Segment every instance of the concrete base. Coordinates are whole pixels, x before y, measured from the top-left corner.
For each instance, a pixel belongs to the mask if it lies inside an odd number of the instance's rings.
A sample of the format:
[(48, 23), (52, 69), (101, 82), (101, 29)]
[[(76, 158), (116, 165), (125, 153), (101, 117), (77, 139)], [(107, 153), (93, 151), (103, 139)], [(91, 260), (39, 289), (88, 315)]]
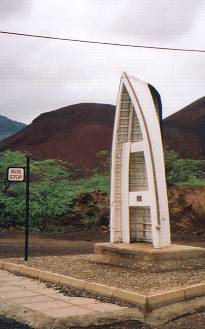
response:
[(171, 246), (159, 249), (154, 249), (152, 245), (147, 243), (135, 243), (131, 244), (123, 243), (95, 243), (95, 249), (94, 254), (91, 261), (101, 263), (131, 268), (136, 269), (143, 272), (164, 272), (168, 271), (188, 269), (205, 268), (205, 248), (186, 246), (182, 245), (178, 245), (172, 244)]

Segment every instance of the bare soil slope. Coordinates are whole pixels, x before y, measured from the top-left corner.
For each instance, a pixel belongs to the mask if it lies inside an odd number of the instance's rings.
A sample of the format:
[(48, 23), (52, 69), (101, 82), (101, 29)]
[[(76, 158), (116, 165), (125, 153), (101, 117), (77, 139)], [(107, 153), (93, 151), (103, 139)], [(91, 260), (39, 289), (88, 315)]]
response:
[[(35, 157), (42, 159), (59, 159), (68, 161), (72, 163), (81, 170), (84, 175), (89, 174), (91, 170), (99, 166), (101, 162), (95, 154), (103, 150), (110, 150), (111, 148), (113, 127), (115, 111), (115, 107), (107, 104), (80, 103), (42, 114), (38, 117), (29, 125), (21, 131), (1, 142), (0, 143), (0, 151), (7, 149), (25, 151), (30, 152)], [(205, 96), (174, 114), (164, 119), (164, 145), (176, 151), (183, 157), (200, 159), (205, 157)]]
[(35, 157), (42, 159), (59, 159), (69, 161), (81, 169), (84, 174), (97, 167), (99, 163), (96, 153), (111, 148), (112, 134), (115, 110), (115, 106), (103, 104), (97, 104), (81, 103), (62, 108), (57, 110), (42, 114), (38, 117), (28, 126), (20, 132), (0, 143), (0, 150), (10, 149), (30, 152)]
[(164, 137), (165, 145), (178, 152), (182, 156), (186, 158), (195, 158), (197, 159), (205, 157), (205, 100), (204, 96), (181, 110), (175, 113), (163, 120), (164, 132)]
[(168, 189), (169, 208), (171, 223), (171, 227), (173, 235), (182, 237), (186, 240), (195, 239), (199, 242), (201, 241), (205, 241), (205, 189), (203, 188), (192, 187), (182, 186), (174, 186)]

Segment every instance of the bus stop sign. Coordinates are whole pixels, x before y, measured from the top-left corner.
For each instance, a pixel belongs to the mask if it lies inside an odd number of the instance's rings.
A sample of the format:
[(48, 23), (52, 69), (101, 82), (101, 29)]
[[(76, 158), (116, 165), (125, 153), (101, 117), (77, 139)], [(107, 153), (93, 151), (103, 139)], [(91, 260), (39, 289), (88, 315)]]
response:
[(25, 180), (25, 168), (21, 167), (9, 167), (7, 173), (7, 180), (10, 182), (24, 182)]

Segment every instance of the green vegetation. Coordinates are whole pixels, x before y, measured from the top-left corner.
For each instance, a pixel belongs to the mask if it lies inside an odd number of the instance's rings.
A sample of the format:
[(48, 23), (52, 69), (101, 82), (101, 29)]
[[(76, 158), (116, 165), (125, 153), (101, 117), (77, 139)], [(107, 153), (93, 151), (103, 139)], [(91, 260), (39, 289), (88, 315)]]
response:
[(166, 150), (165, 153), (165, 160), (167, 177), (167, 181), (168, 185), (172, 185), (174, 184), (178, 185), (199, 186), (205, 186), (205, 161), (203, 160), (181, 159), (174, 151), (170, 151)]
[(180, 182), (175, 185), (179, 186), (183, 186), (182, 185), (193, 187), (205, 188), (205, 178), (198, 178), (193, 176), (186, 182)]
[[(66, 167), (67, 163), (61, 161), (53, 160), (35, 161), (31, 160), (31, 174), (30, 197), (31, 226), (38, 228), (42, 223), (42, 221), (48, 218), (57, 218), (72, 213), (72, 208), (73, 200), (81, 193), (90, 192), (98, 190), (104, 192), (108, 192), (108, 187), (109, 181), (108, 177), (101, 175), (96, 175), (88, 179), (73, 180), (72, 174)], [(0, 218), (1, 222), (12, 222), (16, 225), (24, 225), (25, 211), (25, 183), (7, 183), (6, 176), (7, 168), (11, 166), (25, 166), (25, 157), (24, 153), (7, 151), (0, 154)]]
[[(96, 216), (96, 211), (101, 214), (107, 207), (102, 196), (104, 192), (106, 196), (109, 192), (109, 183), (110, 179), (108, 174), (110, 170), (110, 156), (108, 152), (102, 152), (98, 155), (102, 160), (102, 169), (96, 170), (92, 177), (79, 179), (75, 179), (73, 173), (69, 168), (69, 164), (65, 162), (56, 160), (31, 161), (31, 179), (30, 194), (31, 226), (35, 229), (42, 228), (44, 223), (51, 219), (55, 219), (57, 224), (59, 218), (70, 216), (74, 216), (81, 211), (74, 209), (76, 199), (83, 201), (84, 205), (88, 205), (84, 217), (84, 224), (95, 222)], [(7, 168), (14, 166), (25, 166), (25, 154), (17, 152), (6, 151), (0, 154), (0, 225), (8, 223), (20, 226), (24, 226), (25, 214), (25, 183), (8, 183), (6, 178)], [(165, 156), (168, 186), (174, 184), (205, 187), (205, 161), (200, 160), (180, 159), (174, 151), (166, 151)], [(94, 199), (88, 194), (95, 191), (101, 193)]]

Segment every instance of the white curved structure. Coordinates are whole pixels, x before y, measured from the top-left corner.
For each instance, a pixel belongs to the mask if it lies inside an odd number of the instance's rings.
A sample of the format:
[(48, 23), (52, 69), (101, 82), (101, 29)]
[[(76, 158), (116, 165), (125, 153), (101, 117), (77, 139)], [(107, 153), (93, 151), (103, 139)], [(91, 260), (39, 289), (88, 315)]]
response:
[(157, 103), (158, 94), (151, 86), (124, 73), (121, 79), (117, 104), (115, 120), (112, 153), (111, 205), (111, 242), (152, 242), (155, 249), (170, 245), (170, 233), (169, 216), (167, 194), (164, 164), (163, 150)]

